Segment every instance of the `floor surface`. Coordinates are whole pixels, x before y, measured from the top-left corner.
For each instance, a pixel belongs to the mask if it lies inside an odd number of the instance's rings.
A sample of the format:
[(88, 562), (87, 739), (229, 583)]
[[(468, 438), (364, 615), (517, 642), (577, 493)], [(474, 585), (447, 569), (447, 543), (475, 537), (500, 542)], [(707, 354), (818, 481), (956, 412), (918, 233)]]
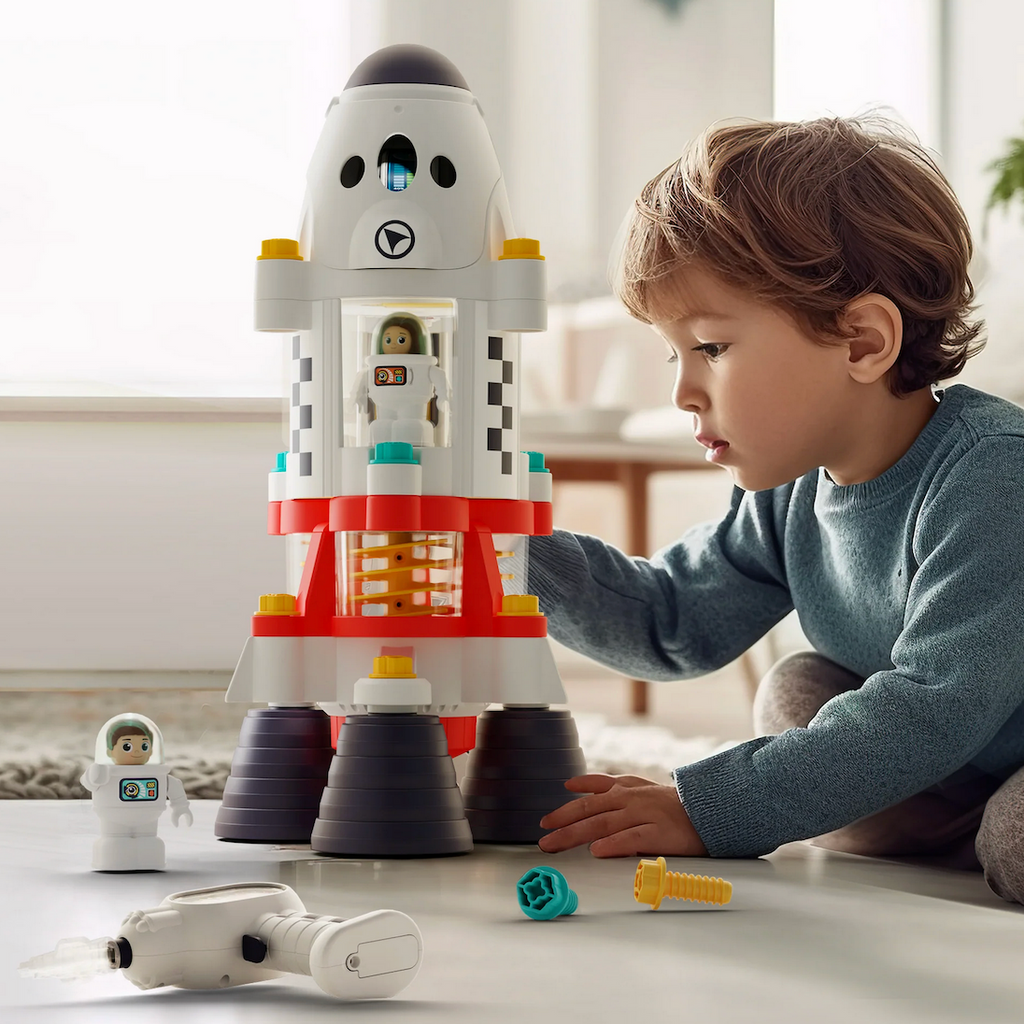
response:
[[(723, 908), (667, 900), (657, 912), (635, 903), (632, 890), (636, 860), (597, 860), (582, 850), (549, 857), (532, 848), (480, 846), (469, 856), (428, 860), (352, 861), (320, 857), (306, 849), (220, 843), (211, 835), (217, 802), (194, 801), (195, 826), (179, 830), (162, 821), (169, 871), (111, 876), (88, 871), (96, 819), (86, 801), (2, 801), (0, 805), (0, 866), (4, 883), (5, 927), (0, 934), (0, 1013), (3, 1021), (84, 1024), (263, 1021), (528, 1022), (772, 1022), (1019, 1022), (1024, 1016), (1024, 909), (1000, 902), (977, 875), (850, 857), (795, 843), (756, 861), (671, 860), (669, 868), (722, 876), (734, 884), (733, 902)], [(340, 1004), (300, 977), (217, 991), (139, 991), (115, 973), (79, 984), (17, 977), (16, 966), (28, 957), (51, 950), (60, 938), (116, 936), (120, 921), (132, 910), (153, 908), (170, 892), (253, 879), (286, 882), (300, 894), (310, 912), (348, 917), (387, 907), (412, 915), (424, 936), (424, 966), (409, 987), (387, 1002)], [(514, 884), (526, 869), (546, 862), (561, 870), (580, 899), (576, 914), (549, 922), (531, 922), (517, 908)]]

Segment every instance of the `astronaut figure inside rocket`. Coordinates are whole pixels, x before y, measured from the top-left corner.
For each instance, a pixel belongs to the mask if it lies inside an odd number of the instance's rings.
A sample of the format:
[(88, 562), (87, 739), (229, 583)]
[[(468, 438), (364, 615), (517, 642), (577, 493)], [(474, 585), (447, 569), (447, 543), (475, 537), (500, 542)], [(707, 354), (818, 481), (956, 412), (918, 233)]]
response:
[(422, 321), (412, 313), (398, 313), (385, 317), (376, 331), (375, 353), (367, 358), (365, 367), (357, 377), (352, 400), (360, 412), (370, 417), (370, 443), (404, 442), (417, 446), (434, 444), (431, 411), (437, 401), (447, 407), (451, 396), (447, 375), (438, 365), (436, 357), (428, 353), (426, 329)]

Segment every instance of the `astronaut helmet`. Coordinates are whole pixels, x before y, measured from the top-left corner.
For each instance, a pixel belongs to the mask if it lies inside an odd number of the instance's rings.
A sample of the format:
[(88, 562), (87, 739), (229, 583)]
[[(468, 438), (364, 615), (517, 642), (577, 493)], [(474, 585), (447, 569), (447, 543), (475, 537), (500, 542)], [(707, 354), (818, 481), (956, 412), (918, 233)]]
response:
[(97, 735), (95, 749), (95, 761), (100, 764), (137, 765), (163, 763), (163, 738), (160, 730), (151, 719), (141, 713), (127, 712), (111, 717), (100, 729)]
[(429, 355), (426, 329), (422, 319), (409, 312), (399, 311), (384, 317), (376, 328), (374, 339), (374, 352), (379, 355)]

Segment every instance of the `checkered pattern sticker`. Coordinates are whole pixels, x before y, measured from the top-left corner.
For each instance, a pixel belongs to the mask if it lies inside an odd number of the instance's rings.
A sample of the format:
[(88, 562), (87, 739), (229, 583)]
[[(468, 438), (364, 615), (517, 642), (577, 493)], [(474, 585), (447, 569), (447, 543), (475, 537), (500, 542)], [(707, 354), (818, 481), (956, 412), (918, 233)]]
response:
[(312, 475), (312, 382), (313, 378), (312, 357), (301, 355), (301, 336), (295, 335), (292, 340), (292, 381), (290, 418), (291, 438), (291, 453), (299, 455), (299, 475), (304, 477)]
[(501, 452), (501, 475), (511, 475), (513, 471), (514, 453), (512, 449), (513, 436), (510, 432), (513, 425), (513, 408), (512, 404), (513, 362), (503, 358), (503, 338), (499, 336), (488, 336), (488, 356), (491, 363), (491, 372), (487, 375), (492, 379), (488, 382), (487, 403), (489, 408), (500, 407), (500, 415), (497, 419), (501, 426), (487, 427), (487, 447), (489, 451)]

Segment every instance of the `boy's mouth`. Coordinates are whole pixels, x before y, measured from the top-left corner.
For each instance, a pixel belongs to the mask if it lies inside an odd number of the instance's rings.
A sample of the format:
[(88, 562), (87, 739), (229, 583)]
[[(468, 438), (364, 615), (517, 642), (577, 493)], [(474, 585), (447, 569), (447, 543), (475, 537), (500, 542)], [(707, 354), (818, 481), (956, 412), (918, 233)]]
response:
[(728, 442), (718, 438), (703, 434), (698, 434), (696, 440), (708, 449), (705, 456), (707, 462), (718, 462), (722, 458), (729, 447)]

